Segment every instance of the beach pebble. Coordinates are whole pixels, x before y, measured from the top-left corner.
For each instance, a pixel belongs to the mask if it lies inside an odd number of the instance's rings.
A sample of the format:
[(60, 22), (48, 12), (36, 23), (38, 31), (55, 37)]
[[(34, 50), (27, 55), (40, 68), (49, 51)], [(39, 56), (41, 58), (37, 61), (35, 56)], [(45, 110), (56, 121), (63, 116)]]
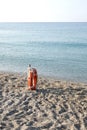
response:
[(18, 112), (18, 110), (14, 109), (10, 111), (5, 115), (9, 116), (13, 115)]
[(0, 128), (1, 130), (5, 128), (6, 128), (6, 123), (5, 122), (1, 122), (0, 124)]
[(0, 114), (4, 113), (3, 112), (3, 109), (0, 108)]
[(85, 127), (87, 128), (87, 116), (83, 119)]

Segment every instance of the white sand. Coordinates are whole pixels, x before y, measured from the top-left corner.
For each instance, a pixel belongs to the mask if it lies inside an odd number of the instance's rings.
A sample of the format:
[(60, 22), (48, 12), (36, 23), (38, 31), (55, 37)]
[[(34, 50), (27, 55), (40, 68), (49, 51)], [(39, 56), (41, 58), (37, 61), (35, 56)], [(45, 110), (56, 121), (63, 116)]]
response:
[(75, 83), (63, 81), (59, 81), (51, 79), (44, 78), (39, 77), (36, 91), (31, 91), (27, 90), (27, 80), (26, 76), (21, 75), (17, 74), (5, 73), (0, 73), (0, 130), (87, 130), (87, 84), (79, 83)]

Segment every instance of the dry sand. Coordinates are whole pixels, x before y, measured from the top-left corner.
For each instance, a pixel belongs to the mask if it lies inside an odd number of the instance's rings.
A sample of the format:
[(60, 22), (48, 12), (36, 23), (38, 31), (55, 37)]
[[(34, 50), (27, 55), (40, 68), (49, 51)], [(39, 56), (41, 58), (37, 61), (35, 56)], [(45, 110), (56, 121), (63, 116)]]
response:
[(47, 78), (39, 77), (36, 91), (31, 91), (27, 90), (27, 79), (25, 75), (8, 73), (0, 73), (0, 130), (87, 130), (87, 84), (80, 83), (76, 83), (63, 81), (55, 80)]

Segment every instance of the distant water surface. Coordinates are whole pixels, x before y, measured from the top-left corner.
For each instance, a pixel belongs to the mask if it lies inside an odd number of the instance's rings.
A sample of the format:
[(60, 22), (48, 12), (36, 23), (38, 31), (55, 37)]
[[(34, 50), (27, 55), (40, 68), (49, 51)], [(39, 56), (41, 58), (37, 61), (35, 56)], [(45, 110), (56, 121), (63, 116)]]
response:
[(38, 70), (39, 75), (48, 76), (60, 79), (75, 81), (87, 82), (87, 23), (0, 23), (0, 71), (22, 72), (23, 72), (27, 71), (27, 67), (29, 63), (33, 65), (32, 66), (37, 68)]

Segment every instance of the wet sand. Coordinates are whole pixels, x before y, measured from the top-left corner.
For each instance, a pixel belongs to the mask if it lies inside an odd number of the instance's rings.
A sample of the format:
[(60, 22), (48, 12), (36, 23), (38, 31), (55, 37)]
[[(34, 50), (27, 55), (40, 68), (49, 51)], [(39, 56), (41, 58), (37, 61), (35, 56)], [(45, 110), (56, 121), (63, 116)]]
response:
[(26, 75), (23, 75), (15, 73), (2, 73), (1, 71), (0, 76), (0, 130), (87, 130), (87, 84), (82, 83), (78, 83), (63, 81), (47, 78), (43, 77), (39, 77), (38, 80), (37, 89), (36, 91), (32, 91), (28, 90), (27, 83), (27, 79)]

